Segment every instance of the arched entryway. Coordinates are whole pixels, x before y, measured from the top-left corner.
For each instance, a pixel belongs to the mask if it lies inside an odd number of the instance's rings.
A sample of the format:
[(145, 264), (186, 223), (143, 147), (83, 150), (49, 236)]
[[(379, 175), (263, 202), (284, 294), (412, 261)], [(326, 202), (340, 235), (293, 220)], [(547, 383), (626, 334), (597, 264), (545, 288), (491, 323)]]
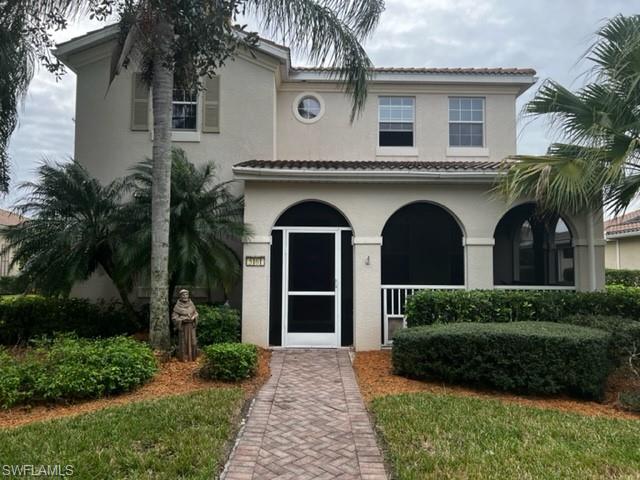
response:
[(388, 343), (394, 332), (404, 324), (404, 307), (408, 296), (421, 289), (430, 288), (464, 288), (464, 253), (462, 228), (454, 216), (441, 206), (425, 202), (408, 204), (396, 211), (386, 222), (383, 232), (381, 273), (382, 277), (383, 325), (382, 342)]
[(270, 294), (270, 344), (286, 346), (310, 346), (327, 347), (345, 346), (353, 344), (353, 271), (352, 230), (346, 218), (332, 206), (318, 201), (305, 201), (288, 208), (278, 219), (272, 231)]
[(494, 285), (499, 286), (521, 287), (532, 286), (571, 286), (575, 285), (574, 252), (571, 231), (567, 222), (558, 215), (543, 215), (538, 212), (534, 203), (527, 203), (513, 208), (504, 215), (496, 227), (494, 235), (495, 242), (494, 251)]

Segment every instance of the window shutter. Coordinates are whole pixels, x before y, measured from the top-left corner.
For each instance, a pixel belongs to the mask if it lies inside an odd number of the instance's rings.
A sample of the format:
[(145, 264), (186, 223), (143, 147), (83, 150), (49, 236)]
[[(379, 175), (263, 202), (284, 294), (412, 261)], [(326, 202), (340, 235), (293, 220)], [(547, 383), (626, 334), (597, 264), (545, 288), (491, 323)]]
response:
[(131, 120), (131, 130), (138, 131), (148, 131), (149, 115), (149, 86), (143, 81), (142, 74), (137, 72), (132, 74), (132, 85)]
[(220, 103), (219, 99), (220, 95), (220, 79), (217, 75), (213, 77), (205, 79), (205, 90), (202, 95), (203, 99), (202, 132), (207, 133), (220, 133)]

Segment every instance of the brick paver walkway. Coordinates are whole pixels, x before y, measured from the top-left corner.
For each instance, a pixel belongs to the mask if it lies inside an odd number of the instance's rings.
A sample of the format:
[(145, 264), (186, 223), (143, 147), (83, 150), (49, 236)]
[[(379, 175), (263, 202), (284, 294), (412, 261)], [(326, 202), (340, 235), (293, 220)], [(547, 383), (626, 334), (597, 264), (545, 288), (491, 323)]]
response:
[(358, 388), (347, 350), (282, 350), (273, 352), (271, 364), (272, 377), (259, 392), (246, 424), (222, 476), (225, 480), (308, 479), (350, 479), (383, 480), (387, 479), (381, 454)]

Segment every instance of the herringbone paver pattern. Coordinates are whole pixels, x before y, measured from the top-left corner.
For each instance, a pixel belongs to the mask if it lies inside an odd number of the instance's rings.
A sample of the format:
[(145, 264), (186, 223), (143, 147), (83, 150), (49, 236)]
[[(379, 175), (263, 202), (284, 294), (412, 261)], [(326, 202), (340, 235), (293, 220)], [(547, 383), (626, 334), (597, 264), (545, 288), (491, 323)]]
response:
[(314, 479), (350, 479), (383, 480), (387, 479), (381, 454), (358, 388), (348, 354), (345, 350), (283, 350), (273, 352), (271, 367), (272, 376), (259, 393), (236, 447), (222, 476), (225, 480)]

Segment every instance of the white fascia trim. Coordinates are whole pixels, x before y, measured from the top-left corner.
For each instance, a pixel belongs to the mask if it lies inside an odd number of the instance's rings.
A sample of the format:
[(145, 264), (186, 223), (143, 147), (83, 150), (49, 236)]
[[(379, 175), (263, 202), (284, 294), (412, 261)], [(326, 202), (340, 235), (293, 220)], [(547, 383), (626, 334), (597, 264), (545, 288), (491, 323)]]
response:
[(256, 236), (245, 239), (242, 244), (266, 244), (271, 245), (272, 241), (272, 237), (270, 236)]
[(454, 171), (442, 172), (418, 171), (407, 170), (403, 171), (377, 170), (360, 171), (352, 170), (327, 170), (289, 169), (261, 169), (246, 167), (234, 167), (233, 172), (237, 180), (285, 181), (326, 182), (358, 182), (399, 183), (422, 182), (445, 182), (450, 181), (470, 183), (492, 183), (500, 173), (493, 171), (459, 172)]
[(98, 44), (111, 40), (112, 38), (116, 38), (119, 33), (119, 28), (118, 24), (115, 24), (77, 38), (59, 44), (53, 52), (55, 56), (62, 59), (73, 53), (90, 48)]
[[(370, 82), (389, 83), (413, 83), (454, 84), (479, 84), (520, 85), (520, 94), (537, 82), (537, 77), (533, 75), (523, 75), (503, 74), (499, 75), (466, 73), (464, 74), (413, 72), (373, 72), (371, 78)], [(297, 71), (294, 69), (288, 72), (288, 81), (323, 81), (335, 82), (340, 79), (335, 73), (324, 71)]]
[(635, 231), (631, 232), (628, 232), (616, 234), (606, 234), (606, 240), (613, 239), (623, 238), (628, 237), (640, 236), (640, 231)]

